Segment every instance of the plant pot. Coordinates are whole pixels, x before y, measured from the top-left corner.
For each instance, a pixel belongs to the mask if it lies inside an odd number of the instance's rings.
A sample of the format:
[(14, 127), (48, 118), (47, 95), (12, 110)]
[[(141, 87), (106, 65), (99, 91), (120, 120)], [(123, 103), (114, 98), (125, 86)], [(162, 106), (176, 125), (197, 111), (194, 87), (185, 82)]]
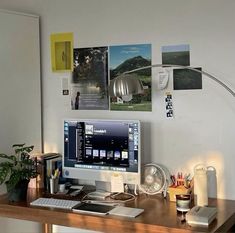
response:
[(18, 182), (18, 183), (13, 189), (7, 190), (8, 194), (8, 197), (9, 201), (14, 202), (25, 201), (27, 198), (27, 193), (29, 180), (22, 180)]

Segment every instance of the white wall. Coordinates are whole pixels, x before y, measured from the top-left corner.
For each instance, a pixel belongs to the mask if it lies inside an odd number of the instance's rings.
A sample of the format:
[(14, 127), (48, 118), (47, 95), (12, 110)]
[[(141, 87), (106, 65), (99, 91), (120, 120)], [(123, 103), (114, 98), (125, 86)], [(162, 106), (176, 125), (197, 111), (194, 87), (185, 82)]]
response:
[[(190, 44), (190, 51), (191, 65), (200, 66), (229, 84), (235, 89), (234, 69), (235, 65), (235, 48), (234, 44), (235, 38), (234, 24), (235, 20), (235, 0), (179, 0), (175, 1), (167, 0), (85, 0), (74, 0), (66, 1), (60, 0), (28, 1), (15, 2), (8, 0), (1, 0), (0, 7), (15, 10), (39, 14), (41, 18), (42, 70), (43, 82), (43, 111), (45, 148), (46, 152), (55, 151), (62, 152), (62, 118), (98, 118), (133, 119), (133, 112), (98, 111), (70, 111), (70, 99), (61, 95), (61, 78), (70, 77), (70, 73), (52, 73), (50, 59), (50, 44), (49, 37), (51, 33), (64, 32), (74, 32), (74, 47), (98, 46), (122, 44), (147, 43), (152, 43), (152, 63), (161, 63), (161, 45)], [(235, 199), (235, 184), (232, 179), (235, 175), (234, 163), (235, 139), (235, 99), (220, 86), (204, 77), (203, 84), (203, 90), (187, 91), (172, 91), (172, 78), (168, 90), (172, 92), (175, 115), (173, 120), (165, 119), (164, 102), (164, 91), (157, 91), (157, 79), (153, 77), (153, 112), (134, 112), (134, 118), (143, 121), (143, 162), (155, 162), (164, 164), (173, 172), (180, 170), (190, 172), (195, 164), (202, 162), (216, 167), (218, 178), (218, 198)]]
[(235, 125), (233, 121), (235, 113), (235, 99), (220, 86), (206, 78), (203, 82), (203, 90), (189, 91), (173, 91), (171, 82), (168, 89), (172, 91), (175, 116), (174, 120), (165, 119), (164, 100), (164, 91), (157, 92), (156, 81), (153, 76), (153, 112), (147, 112), (131, 112), (93, 111), (72, 111), (69, 106), (70, 98), (61, 96), (61, 78), (70, 76), (67, 74), (52, 73), (50, 66), (50, 50), (49, 37), (51, 33), (60, 32), (74, 32), (74, 47), (97, 46), (134, 43), (152, 43), (153, 63), (161, 63), (161, 45), (190, 43), (191, 65), (201, 66), (211, 73), (216, 75), (225, 81), (229, 81), (235, 89), (234, 68), (235, 63), (234, 56), (234, 44), (235, 32), (231, 30), (235, 17), (233, 13), (235, 2), (227, 0), (222, 4), (220, 0), (194, 1), (158, 1), (154, 0), (142, 1), (131, 0), (111, 1), (103, 0), (95, 1), (89, 0), (87, 1), (59, 1), (50, 1), (42, 15), (42, 43), (44, 114), (44, 127), (45, 149), (49, 151), (54, 150), (62, 152), (62, 119), (67, 117), (90, 118), (139, 119), (143, 122), (143, 162), (156, 162), (164, 164), (172, 171), (183, 170), (192, 172), (192, 167), (199, 162), (204, 162), (217, 168), (218, 174), (218, 197), (235, 199), (235, 185), (231, 185), (231, 177), (235, 175), (233, 167), (233, 160)]
[[(35, 16), (24, 15), (16, 13), (12, 13), (0, 10), (0, 52), (1, 56), (0, 63), (0, 81), (1, 79), (0, 89), (0, 153), (13, 153), (11, 146), (18, 143), (25, 143), (28, 145), (34, 145), (34, 153), (41, 153), (42, 148), (41, 131), (41, 100), (40, 77), (39, 23), (39, 18)], [(5, 218), (0, 218), (0, 232), (32, 232), (31, 224), (35, 232), (40, 230), (39, 224), (29, 223), (26, 230), (24, 222), (17, 221)], [(6, 185), (0, 185), (0, 194), (6, 192)]]

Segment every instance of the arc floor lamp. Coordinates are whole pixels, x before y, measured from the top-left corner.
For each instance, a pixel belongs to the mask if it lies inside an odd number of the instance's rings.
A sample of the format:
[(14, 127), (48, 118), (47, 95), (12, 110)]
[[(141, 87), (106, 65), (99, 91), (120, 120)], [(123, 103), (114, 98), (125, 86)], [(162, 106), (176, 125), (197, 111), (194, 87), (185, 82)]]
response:
[(198, 73), (200, 73), (206, 76), (212, 80), (216, 82), (224, 88), (234, 97), (235, 97), (235, 93), (231, 88), (218, 78), (215, 76), (205, 71), (194, 68), (190, 66), (177, 65), (167, 64), (154, 64), (152, 65), (146, 66), (134, 69), (123, 73), (119, 75), (110, 81), (109, 92), (110, 92), (110, 96), (126, 97), (130, 96), (134, 94), (138, 94), (143, 93), (144, 89), (142, 83), (136, 76), (134, 72), (146, 69), (155, 68), (159, 67), (160, 68), (181, 68), (194, 71)]

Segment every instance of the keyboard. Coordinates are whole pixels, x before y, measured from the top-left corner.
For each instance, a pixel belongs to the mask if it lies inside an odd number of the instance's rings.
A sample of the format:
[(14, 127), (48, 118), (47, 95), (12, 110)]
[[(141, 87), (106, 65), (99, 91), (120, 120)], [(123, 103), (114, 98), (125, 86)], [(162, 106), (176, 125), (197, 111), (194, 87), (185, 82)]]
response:
[(70, 210), (77, 205), (81, 203), (80, 201), (70, 200), (59, 199), (51, 198), (38, 198), (30, 203), (31, 206), (46, 207), (57, 208)]

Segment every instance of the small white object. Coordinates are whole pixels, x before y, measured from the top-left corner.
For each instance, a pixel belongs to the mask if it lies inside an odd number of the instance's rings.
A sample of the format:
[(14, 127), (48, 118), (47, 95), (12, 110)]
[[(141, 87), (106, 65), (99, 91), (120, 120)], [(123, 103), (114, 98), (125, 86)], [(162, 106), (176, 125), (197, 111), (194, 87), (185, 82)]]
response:
[(60, 193), (64, 193), (65, 191), (65, 184), (59, 184), (59, 191)]
[(208, 197), (215, 198), (217, 197), (217, 178), (216, 171), (215, 167), (211, 166), (208, 166), (207, 169), (207, 179)]
[(113, 173), (111, 176), (111, 192), (124, 192), (123, 176), (121, 174), (117, 173)]
[(128, 207), (118, 206), (116, 207), (110, 211), (109, 210), (109, 214), (114, 215), (116, 215), (121, 216), (134, 218), (141, 214), (143, 211), (144, 213), (144, 209), (134, 208)]
[(70, 186), (70, 189), (78, 189), (82, 190), (84, 187), (85, 186), (79, 185), (74, 185)]
[(105, 200), (106, 197), (110, 196), (110, 194), (111, 193), (107, 192), (100, 190), (101, 191), (96, 191), (88, 193), (87, 197), (90, 199), (97, 200)]
[(208, 204), (207, 179), (207, 168), (206, 166), (202, 164), (199, 164), (194, 167), (194, 194), (196, 202), (196, 205), (201, 206), (207, 206)]
[(166, 88), (169, 80), (169, 76), (168, 72), (164, 71), (160, 71), (162, 72), (159, 72), (158, 82), (158, 86), (160, 90), (162, 90)]

